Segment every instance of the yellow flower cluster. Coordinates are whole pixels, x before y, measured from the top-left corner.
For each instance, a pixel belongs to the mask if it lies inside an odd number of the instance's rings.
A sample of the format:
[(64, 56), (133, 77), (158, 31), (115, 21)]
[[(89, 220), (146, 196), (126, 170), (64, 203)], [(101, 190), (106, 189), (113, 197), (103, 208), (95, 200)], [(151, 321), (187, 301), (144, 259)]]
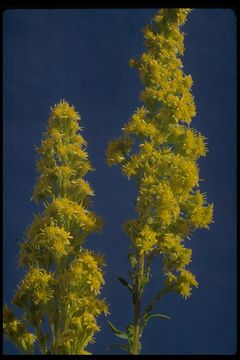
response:
[(143, 229), (140, 231), (139, 236), (135, 241), (135, 246), (139, 249), (139, 253), (142, 254), (147, 254), (152, 251), (157, 243), (157, 234), (151, 229), (149, 225), (145, 225)]
[(144, 217), (147, 216), (153, 215), (154, 219), (157, 224), (162, 224), (163, 226), (167, 226), (171, 224), (175, 220), (176, 220), (180, 212), (179, 205), (169, 185), (163, 182), (159, 182), (158, 184), (150, 187), (141, 184), (139, 188), (139, 196), (137, 200), (136, 210), (139, 215), (140, 219), (144, 221)]
[(34, 267), (29, 270), (20, 284), (18, 290), (15, 295), (14, 300), (14, 304), (26, 304), (30, 300), (36, 305), (40, 304), (44, 305), (52, 299), (54, 295), (54, 277), (53, 273), (47, 271), (47, 270)]
[(71, 263), (69, 269), (64, 271), (58, 279), (59, 283), (69, 284), (62, 288), (58, 298), (63, 312), (68, 314), (67, 326), (63, 327), (63, 330), (57, 340), (55, 347), (58, 354), (84, 354), (87, 344), (94, 341), (94, 333), (101, 330), (95, 318), (102, 313), (108, 315), (108, 307), (105, 301), (96, 297), (100, 292), (100, 290), (104, 283), (102, 272), (102, 267), (104, 263), (102, 256), (86, 250), (81, 250)]
[(71, 239), (74, 237), (62, 227), (60, 228), (56, 226), (48, 226), (44, 225), (46, 226), (41, 230), (41, 235), (39, 236), (39, 240), (43, 239), (43, 245), (48, 248), (54, 258), (55, 256), (58, 263), (60, 259), (64, 256), (66, 256), (70, 254), (73, 250), (72, 246), (71, 245)]
[(76, 133), (80, 128), (78, 124), (80, 117), (73, 107), (69, 106), (66, 101), (62, 101), (54, 107), (49, 118), (48, 127), (43, 139), (41, 145), (37, 150), (40, 157), (37, 161), (36, 165), (37, 171), (41, 174), (33, 192), (33, 200), (37, 202), (52, 199), (58, 195), (63, 195), (66, 184), (69, 182), (77, 180), (85, 175), (88, 171), (92, 170), (85, 147), (87, 143), (80, 134)]
[(168, 271), (165, 273), (166, 277), (166, 282), (170, 287), (174, 287), (175, 291), (176, 291), (186, 299), (191, 296), (191, 290), (193, 286), (198, 287), (198, 283), (196, 280), (195, 276), (189, 271), (185, 269), (180, 270), (180, 276), (178, 276), (178, 277), (171, 272), (172, 271)]
[(179, 29), (185, 22), (190, 9), (163, 9), (159, 10), (149, 25), (145, 26), (144, 33), (146, 51), (137, 59), (131, 59), (129, 65), (139, 70), (140, 78), (144, 86), (140, 96), (143, 104), (123, 127), (123, 135), (109, 144), (107, 151), (108, 165), (120, 164), (124, 175), (129, 178), (134, 177), (138, 188), (138, 194), (135, 204), (135, 209), (139, 218), (127, 222), (124, 227), (126, 232), (131, 239), (132, 255), (136, 258), (143, 255), (147, 258), (157, 253), (163, 255), (164, 271), (166, 278), (166, 285), (186, 297), (190, 296), (192, 286), (198, 285), (184, 268), (191, 262), (191, 250), (184, 247), (184, 239), (196, 228), (207, 228), (212, 219), (213, 205), (208, 205), (204, 195), (199, 192), (199, 171), (197, 161), (199, 157), (206, 155), (207, 150), (204, 136), (190, 126), (192, 119), (196, 114), (194, 99), (191, 90), (193, 82), (190, 75), (185, 75), (182, 70), (183, 66), (180, 57), (184, 52), (184, 34)]
[[(41, 145), (38, 149), (37, 169), (40, 174), (33, 193), (33, 200), (38, 203), (43, 201), (43, 209), (41, 213), (35, 216), (25, 235), (25, 239), (20, 248), (19, 265), (27, 268), (27, 272), (19, 285), (13, 300), (15, 305), (22, 309), (24, 321), (34, 329), (35, 335), (23, 330), (23, 322), (5, 316), (5, 335), (23, 351), (34, 351), (34, 342), (38, 341), (42, 354), (70, 354), (77, 355), (88, 353), (85, 349), (89, 343), (94, 341), (94, 334), (101, 329), (97, 323), (97, 317), (103, 313), (107, 315), (108, 307), (104, 299), (100, 298), (101, 289), (104, 284), (103, 271), (104, 261), (101, 255), (88, 251), (84, 249), (84, 241), (90, 233), (102, 230), (102, 221), (94, 212), (89, 210), (90, 199), (94, 194), (89, 183), (83, 178), (88, 171), (92, 170), (85, 147), (87, 142), (77, 132), (81, 129), (78, 123), (80, 116), (65, 100), (53, 107), (49, 118), (48, 127)], [(45, 335), (43, 324), (47, 320), (49, 324), (49, 329)]]
[(102, 276), (101, 268), (93, 254), (85, 251), (79, 254), (72, 263), (69, 271), (71, 273), (69, 277), (70, 283), (78, 287), (79, 285), (84, 286), (81, 290), (83, 294), (86, 290), (89, 293), (99, 294), (101, 288), (104, 283), (103, 274)]
[(7, 305), (5, 305), (3, 309), (3, 330), (5, 335), (20, 348), (23, 352), (27, 352), (32, 353), (34, 350), (34, 344), (37, 339), (37, 337), (33, 334), (28, 332), (25, 325), (23, 321), (16, 319), (14, 315)]
[(89, 196), (94, 196), (94, 193), (89, 184), (86, 180), (83, 180), (82, 178), (78, 178), (80, 179), (73, 180), (69, 182), (66, 184), (66, 188), (68, 192), (68, 194), (71, 200), (76, 201), (84, 201), (85, 198)]
[(77, 131), (81, 129), (78, 123), (80, 119), (80, 115), (76, 112), (74, 107), (69, 105), (66, 101), (62, 100), (62, 101), (51, 108), (51, 113), (49, 119), (49, 129), (50, 131), (54, 128), (67, 135), (72, 135), (76, 134)]

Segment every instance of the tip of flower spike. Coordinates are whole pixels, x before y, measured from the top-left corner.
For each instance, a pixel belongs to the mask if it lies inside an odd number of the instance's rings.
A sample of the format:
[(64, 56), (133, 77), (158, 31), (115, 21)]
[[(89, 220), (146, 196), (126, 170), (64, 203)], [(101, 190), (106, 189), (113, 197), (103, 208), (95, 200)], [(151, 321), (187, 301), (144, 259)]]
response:
[(80, 120), (80, 116), (78, 112), (75, 109), (73, 105), (69, 105), (69, 104), (66, 100), (62, 99), (61, 98), (60, 102), (51, 107), (51, 114), (53, 117), (66, 118), (70, 118), (74, 120)]

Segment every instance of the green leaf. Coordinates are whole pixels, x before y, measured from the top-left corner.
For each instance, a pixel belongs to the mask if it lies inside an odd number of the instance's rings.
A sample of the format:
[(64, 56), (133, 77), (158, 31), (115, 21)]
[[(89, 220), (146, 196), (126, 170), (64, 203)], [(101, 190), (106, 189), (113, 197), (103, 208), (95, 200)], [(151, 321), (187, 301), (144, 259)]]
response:
[(116, 336), (120, 337), (118, 338), (127, 339), (128, 341), (128, 337), (126, 333), (117, 329), (110, 321), (107, 321), (108, 324)]
[(131, 293), (133, 289), (133, 288), (124, 278), (117, 276), (117, 278), (122, 284), (123, 285), (129, 289)]
[(137, 263), (136, 256), (134, 254), (130, 253), (128, 254), (128, 258), (130, 262), (132, 268), (134, 269), (136, 267)]
[(136, 275), (135, 271), (129, 271), (128, 273), (131, 278), (133, 281), (134, 283)]
[(151, 275), (149, 271), (145, 273), (143, 279), (143, 286), (146, 286), (149, 282), (151, 278)]
[(113, 348), (119, 348), (123, 349), (129, 353), (129, 347), (127, 345), (121, 344), (112, 344), (109, 348), (109, 350)]
[(153, 315), (149, 315), (148, 320), (152, 318), (160, 318), (169, 320), (172, 318), (166, 315), (160, 314), (151, 314)]
[(153, 318), (160, 318), (166, 320), (170, 320), (171, 318), (169, 316), (161, 314), (155, 314), (149, 315), (151, 314), (145, 314), (143, 317), (143, 319), (141, 329), (143, 330), (147, 324), (148, 321)]

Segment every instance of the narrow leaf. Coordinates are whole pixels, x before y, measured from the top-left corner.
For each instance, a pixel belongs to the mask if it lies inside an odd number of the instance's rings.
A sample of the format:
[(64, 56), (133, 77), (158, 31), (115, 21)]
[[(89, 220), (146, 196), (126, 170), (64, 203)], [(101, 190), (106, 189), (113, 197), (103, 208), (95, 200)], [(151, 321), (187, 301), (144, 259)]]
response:
[(121, 344), (112, 344), (109, 348), (109, 350), (113, 348), (120, 348), (125, 350), (125, 351), (129, 352), (129, 347), (127, 345)]
[(153, 315), (149, 315), (148, 320), (152, 318), (159, 318), (166, 319), (170, 320), (172, 318), (166, 315), (160, 314), (151, 314)]
[(149, 315), (151, 314), (147, 314), (145, 315), (144, 315), (141, 328), (143, 330), (145, 327), (149, 319), (156, 318), (160, 318), (166, 320), (172, 319), (169, 316), (161, 314), (155, 314)]
[(117, 276), (117, 278), (122, 284), (123, 285), (129, 289), (131, 292), (133, 289), (133, 288), (124, 278)]
[(108, 324), (116, 336), (120, 337), (118, 338), (127, 339), (128, 341), (128, 337), (126, 333), (117, 329), (110, 321), (107, 321)]

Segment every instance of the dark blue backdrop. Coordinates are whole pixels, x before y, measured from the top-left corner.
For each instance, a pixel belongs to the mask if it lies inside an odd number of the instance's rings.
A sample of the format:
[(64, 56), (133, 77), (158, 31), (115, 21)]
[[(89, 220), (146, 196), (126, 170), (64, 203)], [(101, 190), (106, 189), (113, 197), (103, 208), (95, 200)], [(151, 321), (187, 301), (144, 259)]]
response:
[[(105, 161), (105, 152), (108, 141), (120, 135), (121, 128), (139, 104), (138, 96), (141, 85), (136, 70), (131, 70), (127, 64), (130, 57), (141, 54), (144, 50), (141, 29), (155, 13), (157, 9), (105, 10), (13, 10), (4, 12), (4, 87), (3, 152), (4, 235), (3, 240), (4, 302), (10, 303), (18, 282), (22, 277), (23, 271), (17, 268), (18, 240), (22, 239), (25, 230), (37, 209), (30, 199), (36, 178), (34, 145), (38, 146), (47, 123), (49, 108), (63, 98), (75, 106), (82, 116), (83, 135), (88, 142), (88, 151), (96, 171), (89, 175), (88, 179), (96, 193), (94, 206), (97, 213), (105, 219), (105, 228), (102, 235), (90, 236), (88, 243), (89, 247), (103, 252), (107, 256), (106, 283), (103, 294), (110, 304), (111, 315), (109, 319), (118, 327), (123, 328), (131, 319), (132, 311), (128, 292), (114, 279), (116, 275), (127, 276), (127, 263), (128, 240), (121, 231), (121, 224), (133, 215), (134, 185), (121, 175), (119, 168), (108, 168)], [(190, 267), (200, 284), (198, 289), (194, 289), (192, 297), (187, 301), (174, 294), (168, 295), (158, 306), (158, 311), (172, 316), (172, 321), (152, 320), (143, 337), (143, 354), (233, 354), (236, 349), (236, 142), (236, 19), (233, 11), (226, 9), (196, 9), (190, 15), (183, 29), (186, 34), (184, 62), (184, 71), (192, 75), (194, 82), (193, 90), (198, 114), (192, 123), (208, 140), (209, 155), (200, 161), (200, 177), (206, 180), (201, 185), (202, 190), (207, 192), (209, 201), (214, 203), (214, 221), (209, 230), (197, 231), (189, 244), (193, 250), (193, 260)], [(109, 354), (106, 348), (116, 340), (106, 324), (106, 318), (101, 318), (102, 331), (96, 336), (96, 344), (89, 348), (96, 354)], [(161, 279), (160, 264), (156, 263), (153, 268), (155, 275), (149, 293), (159, 286)], [(11, 344), (4, 342), (4, 354), (15, 354), (18, 350)], [(120, 350), (112, 350), (117, 354)]]

